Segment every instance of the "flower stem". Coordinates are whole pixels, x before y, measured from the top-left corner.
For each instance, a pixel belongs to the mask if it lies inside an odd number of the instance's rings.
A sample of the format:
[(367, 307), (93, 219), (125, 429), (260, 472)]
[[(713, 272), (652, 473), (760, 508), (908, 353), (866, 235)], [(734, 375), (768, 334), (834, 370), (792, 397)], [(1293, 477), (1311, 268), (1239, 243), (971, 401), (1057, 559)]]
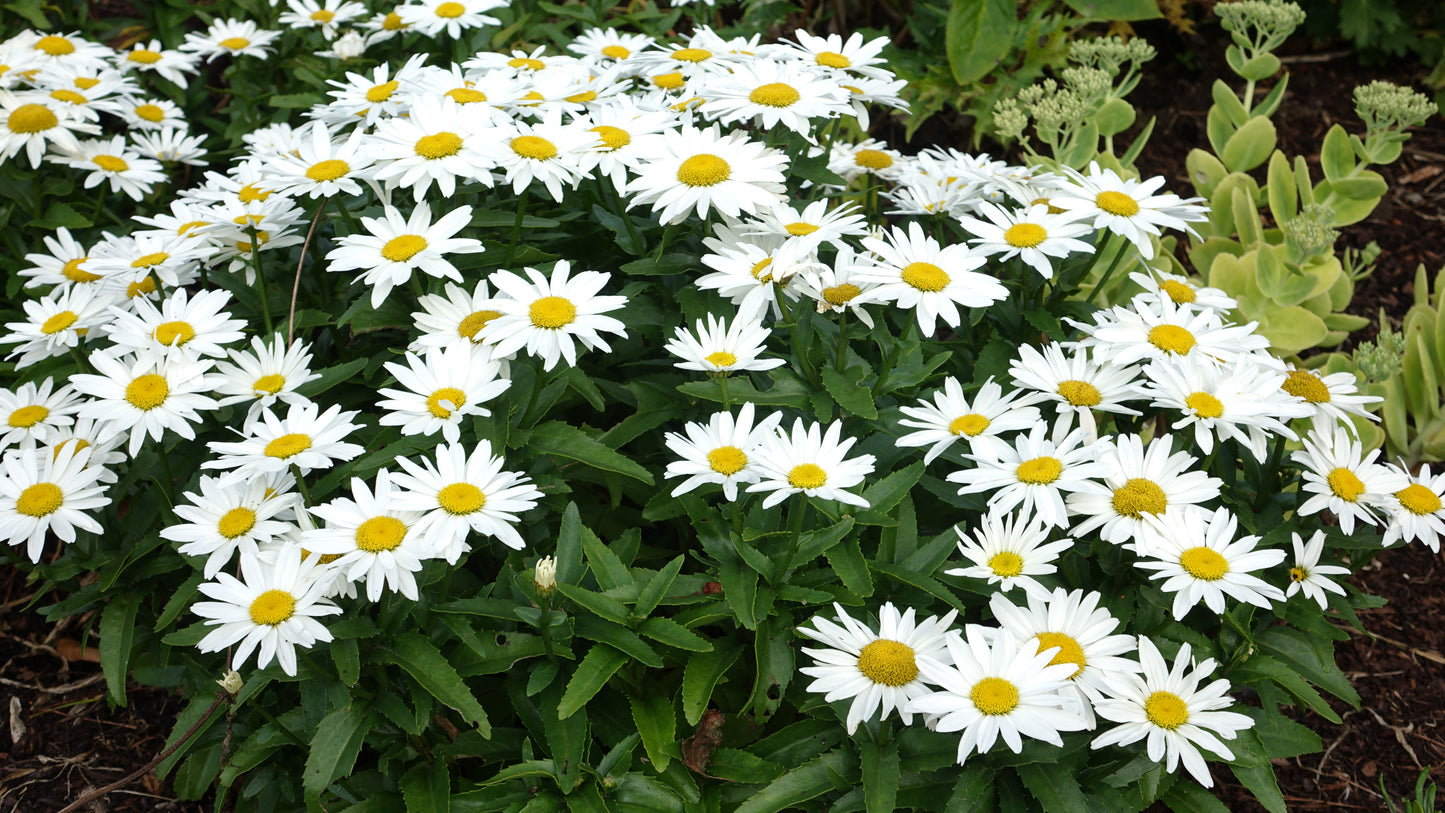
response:
[(777, 585), (785, 581), (791, 568), (799, 548), (805, 516), (808, 508), (807, 496), (800, 494), (798, 500), (790, 503), (789, 508), (789, 516), (788, 533), (790, 538), (787, 552), (785, 556), (779, 563), (770, 582)]
[(303, 500), (303, 504), (307, 506), (311, 505), (311, 499), (309, 493), (309, 489), (305, 482), (299, 467), (293, 463), (290, 467), (298, 489), (301, 494)]
[(259, 235), (253, 225), (247, 229), (251, 240), (251, 258), (256, 276), (256, 282), (260, 303), (260, 308), (265, 331), (268, 336), (274, 333), (274, 328), (269, 303), (262, 263), (260, 257)]
[(506, 257), (503, 262), (503, 266), (509, 267), (511, 265), (523, 226), (528, 202), (528, 190), (524, 189), (517, 201), (517, 209)]

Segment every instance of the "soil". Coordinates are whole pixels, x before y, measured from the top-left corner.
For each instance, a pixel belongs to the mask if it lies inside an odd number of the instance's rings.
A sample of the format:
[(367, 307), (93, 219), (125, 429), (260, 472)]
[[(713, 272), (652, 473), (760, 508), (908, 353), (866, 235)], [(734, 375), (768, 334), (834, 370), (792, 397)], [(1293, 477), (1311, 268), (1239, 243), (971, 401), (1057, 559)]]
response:
[[(1368, 631), (1338, 645), (1339, 662), (1361, 695), (1361, 709), (1335, 703), (1342, 724), (1334, 724), (1308, 711), (1296, 717), (1321, 735), (1325, 751), (1277, 763), (1274, 767), (1290, 809), (1299, 813), (1386, 810), (1380, 783), (1396, 802), (1412, 793), (1419, 771), (1445, 762), (1445, 559), (1421, 546), (1384, 551), (1351, 581), (1362, 591), (1389, 599), (1387, 607), (1359, 613)], [(53, 812), (91, 787), (109, 783), (146, 764), (162, 747), (181, 703), (166, 691), (131, 684), (128, 707), (111, 709), (94, 649), (82, 646), (93, 620), (81, 615), (50, 626), (22, 607), (29, 602), (20, 573), (10, 569), (0, 587), (0, 711), (7, 722), (0, 743), (0, 813)], [(1373, 239), (1383, 250), (1374, 273), (1359, 284), (1350, 311), (1374, 318), (1382, 307), (1397, 323), (1411, 304), (1416, 266), (1423, 264), (1432, 276), (1445, 262), (1441, 223), (1445, 218), (1445, 121), (1438, 117), (1415, 131), (1397, 164), (1378, 169), (1391, 186), (1388, 195), (1368, 220), (1344, 230), (1340, 244), (1360, 249)], [(1183, 173), (1188, 149), (1206, 143), (1204, 128), (1214, 78), (1229, 78), (1219, 43), (1184, 37), (1161, 25), (1140, 28), (1161, 53), (1131, 98), (1143, 119), (1157, 117), (1156, 129), (1139, 165), (1144, 174), (1169, 177), (1168, 189), (1185, 195), (1191, 189)], [(1417, 87), (1426, 70), (1413, 64), (1362, 67), (1348, 52), (1310, 50), (1302, 43), (1284, 58), (1291, 75), (1288, 97), (1275, 119), (1285, 154), (1307, 156), (1315, 166), (1324, 134), (1334, 122), (1361, 133), (1349, 96), (1352, 87), (1377, 78)], [(201, 811), (201, 804), (177, 800), (152, 772), (106, 797), (101, 811)], [(1221, 796), (1230, 809), (1241, 813), (1262, 809), (1222, 766), (1214, 766)], [(1373, 326), (1352, 337), (1346, 348), (1373, 335)], [(1434, 768), (1432, 778), (1445, 782), (1445, 768)]]

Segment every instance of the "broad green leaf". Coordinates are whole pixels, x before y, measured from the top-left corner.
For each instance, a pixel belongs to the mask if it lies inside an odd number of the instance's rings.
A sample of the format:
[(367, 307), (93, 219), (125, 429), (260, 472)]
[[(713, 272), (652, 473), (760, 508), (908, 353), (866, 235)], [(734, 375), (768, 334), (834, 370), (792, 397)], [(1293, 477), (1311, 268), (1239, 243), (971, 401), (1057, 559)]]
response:
[(1319, 344), (1325, 337), (1328, 331), (1323, 321), (1320, 317), (1300, 306), (1294, 306), (1273, 312), (1261, 324), (1259, 332), (1268, 337), (1274, 350), (1281, 353), (1295, 354)]
[(972, 84), (992, 72), (1008, 53), (1014, 39), (1014, 29), (1018, 26), (1016, 5), (1008, 0), (953, 0), (946, 20), (945, 44), (948, 61), (954, 80), (961, 85)]
[(662, 660), (655, 650), (629, 629), (620, 624), (586, 615), (575, 618), (575, 635), (595, 642), (609, 644), (625, 653), (633, 659), (652, 668), (661, 668)]
[(528, 444), (529, 448), (536, 453), (571, 459), (601, 470), (614, 472), (640, 481), (648, 485), (655, 484), (652, 475), (644, 468), (625, 456), (607, 447), (575, 427), (558, 421), (552, 421), (533, 428)]
[(1246, 61), (1240, 69), (1238, 74), (1243, 78), (1252, 82), (1257, 82), (1272, 76), (1279, 71), (1281, 64), (1280, 59), (1271, 53), (1262, 53)]
[(1208, 790), (1193, 781), (1186, 780), (1175, 782), (1163, 796), (1162, 800), (1174, 813), (1230, 813), (1229, 808)]
[[(197, 694), (190, 701), (187, 706), (178, 716), (165, 744), (165, 750), (177, 745), (173, 752), (156, 766), (156, 775), (163, 779), (202, 737), (205, 731), (225, 716), (223, 707), (217, 706), (217, 713), (212, 713), (208, 719), (204, 716), (211, 710), (215, 695)], [(253, 683), (263, 686), (268, 682), (252, 677), (242, 691), (243, 697)], [(182, 738), (195, 724), (204, 718), (205, 720), (192, 736), (182, 742)]]
[(828, 528), (801, 534), (797, 552), (793, 563), (795, 567), (800, 567), (812, 561), (818, 556), (826, 552), (851, 533), (855, 524), (851, 516)]
[(1343, 179), (1349, 176), (1355, 168), (1356, 158), (1346, 130), (1340, 124), (1335, 124), (1328, 131), (1321, 148), (1320, 157), (1320, 164), (1327, 180), (1333, 182)]
[(360, 659), (359, 648), (355, 638), (333, 640), (329, 647), (332, 657), (337, 669), (338, 676), (343, 684), (349, 687), (353, 686), (359, 681), (360, 673)]
[(847, 589), (857, 596), (864, 597), (872, 595), (874, 589), (867, 562), (864, 558), (859, 545), (859, 536), (855, 534), (848, 537), (828, 550), (826, 556), (834, 571)]
[(1388, 190), (1388, 184), (1380, 174), (1366, 170), (1355, 177), (1331, 181), (1331, 188), (1337, 194), (1353, 200), (1362, 201), (1378, 201)]
[(62, 228), (75, 229), (88, 228), (92, 226), (91, 220), (80, 214), (68, 204), (57, 201), (49, 204), (41, 217), (30, 221), (24, 225), (28, 228), (51, 230)]
[(489, 737), (491, 729), (486, 713), (454, 668), (442, 654), (429, 640), (414, 631), (398, 634), (387, 651), (386, 659), (400, 666), (418, 682), (431, 696), (459, 712), (466, 721), (477, 727), (483, 737)]
[(1235, 776), (1270, 813), (1288, 813), (1287, 806), (1280, 790), (1268, 753), (1257, 735), (1251, 730), (1240, 731), (1236, 740), (1229, 744), (1236, 757), (1236, 761), (1229, 764)]
[(1059, 766), (1034, 763), (1020, 766), (1016, 769), (1026, 789), (1042, 806), (1045, 813), (1071, 813), (1089, 808), (1087, 797), (1072, 772)]
[[(1287, 664), (1295, 667), (1301, 676), (1358, 709), (1360, 704), (1359, 696), (1332, 657), (1322, 659), (1313, 644), (1301, 631), (1285, 626), (1269, 627), (1257, 635), (1256, 642), (1260, 649), (1276, 656)], [(1333, 645), (1327, 642), (1322, 642), (1332, 653)]]
[(984, 768), (982, 763), (976, 760), (967, 764), (950, 792), (944, 813), (983, 813), (994, 809), (995, 788), (992, 781), (994, 776), (993, 772)]
[(560, 698), (564, 695), (559, 683), (554, 683), (545, 690), (538, 699), (538, 710), (540, 714), (549, 752), (556, 767), (556, 778), (559, 788), (565, 793), (570, 793), (582, 779), (582, 769), (587, 747), (591, 740), (588, 714), (561, 715), (563, 708)]
[(767, 785), (736, 808), (736, 813), (771, 813), (794, 808), (801, 803), (820, 796), (833, 788), (832, 775), (845, 776), (853, 772), (856, 765), (856, 756), (846, 750), (835, 750), (788, 772)]
[(896, 581), (918, 588), (943, 601), (961, 612), (967, 612), (966, 608), (946, 585), (929, 576), (902, 568), (898, 566), (877, 562), (869, 562), (871, 569)]
[(608, 548), (591, 530), (584, 525), (581, 530), (581, 540), (584, 554), (602, 591), (608, 591), (621, 587), (630, 587), (634, 585), (630, 570), (613, 551)]
[(1230, 86), (1221, 79), (1216, 79), (1211, 88), (1211, 93), (1214, 105), (1222, 111), (1236, 128), (1244, 125), (1249, 120), (1250, 116), (1243, 103)]
[(634, 606), (634, 614), (638, 617), (645, 617), (651, 614), (665, 596), (678, 575), (684, 561), (684, 556), (678, 555), (654, 575), (639, 593), (638, 599)]
[(626, 626), (629, 614), (625, 605), (618, 601), (609, 597), (559, 580), (557, 590), (568, 599), (603, 618)]
[(1156, 19), (1162, 16), (1156, 0), (1065, 0), (1065, 4), (1083, 16), (1094, 20), (1123, 21), (1133, 21)]
[(579, 664), (568, 684), (557, 709), (558, 719), (566, 719), (583, 707), (629, 659), (626, 654), (608, 644), (595, 644)]
[(354, 707), (334, 710), (321, 720), (311, 741), (302, 776), (302, 783), (308, 810), (321, 811), (320, 797), (335, 779), (349, 775), (354, 765), (371, 722), (369, 715), (364, 710)]
[(823, 368), (822, 373), (822, 380), (829, 395), (845, 410), (868, 420), (875, 420), (879, 416), (870, 389), (861, 383), (861, 370), (856, 367), (847, 373), (840, 373), (831, 368)]
[(908, 494), (924, 473), (925, 465), (921, 460), (906, 467), (894, 471), (867, 487), (861, 496), (869, 502), (868, 512), (890, 512)]
[(1276, 129), (1272, 121), (1266, 117), (1256, 117), (1251, 119), (1230, 136), (1220, 157), (1225, 166), (1233, 172), (1249, 172), (1264, 163), (1275, 149), (1277, 141)]
[(655, 770), (660, 772), (666, 769), (676, 742), (676, 717), (671, 697), (661, 691), (653, 690), (630, 698), (631, 713), (646, 752)]
[(729, 781), (748, 784), (770, 782), (783, 775), (786, 771), (785, 767), (742, 750), (731, 748), (718, 748), (713, 751), (707, 767), (707, 774)]
[(124, 707), (127, 703), (125, 686), (129, 662), (134, 643), (135, 621), (141, 598), (140, 593), (126, 592), (113, 597), (107, 604), (101, 616), (99, 648), (103, 673), (109, 695), (117, 705)]
[(860, 756), (866, 813), (890, 813), (895, 809), (901, 776), (898, 743), (893, 739), (883, 745), (870, 740), (863, 743)]
[(647, 619), (639, 626), (638, 631), (643, 635), (664, 644), (689, 651), (698, 652), (706, 652), (712, 648), (712, 644), (694, 632), (669, 618), (656, 617)]
[(1288, 160), (1281, 151), (1277, 150), (1270, 157), (1267, 174), (1267, 196), (1271, 213), (1277, 225), (1287, 223), (1295, 218), (1298, 212), (1298, 194), (1293, 173)]
[(1319, 752), (1323, 746), (1321, 736), (1311, 729), (1292, 720), (1273, 707), (1258, 709), (1248, 706), (1241, 706), (1240, 710), (1257, 721), (1254, 730), (1264, 744), (1270, 759), (1287, 758)]
[(719, 649), (716, 645), (712, 651), (699, 654), (689, 659), (685, 667), (682, 685), (682, 707), (684, 716), (689, 726), (696, 726), (707, 708), (713, 691), (719, 681), (740, 655), (742, 649), (733, 641), (727, 646)]
[(408, 813), (450, 813), (451, 788), (449, 771), (445, 760), (437, 759), (429, 764), (419, 763), (406, 772), (399, 783)]

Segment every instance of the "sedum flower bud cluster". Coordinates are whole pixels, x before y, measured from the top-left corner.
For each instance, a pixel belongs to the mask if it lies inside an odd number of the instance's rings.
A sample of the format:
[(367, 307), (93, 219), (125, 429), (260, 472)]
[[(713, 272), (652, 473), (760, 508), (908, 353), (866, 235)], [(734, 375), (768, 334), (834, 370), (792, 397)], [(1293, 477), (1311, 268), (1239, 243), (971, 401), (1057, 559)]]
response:
[(1297, 216), (1281, 226), (1288, 238), (1294, 245), (1302, 262), (1309, 258), (1331, 252), (1340, 232), (1334, 228), (1335, 212), (1331, 206), (1323, 203), (1310, 203), (1303, 206)]
[(1380, 382), (1387, 380), (1400, 370), (1401, 363), (1405, 355), (1406, 343), (1404, 334), (1393, 330), (1389, 324), (1384, 324), (1375, 341), (1362, 343), (1354, 350), (1353, 359), (1358, 369), (1369, 381)]
[(1234, 41), (1239, 47), (1250, 52), (1250, 56), (1275, 50), (1305, 19), (1305, 13), (1297, 3), (1276, 0), (1238, 0), (1238, 2), (1219, 3), (1214, 9), (1224, 28), (1232, 33)]
[(1356, 88), (1354, 92), (1354, 101), (1357, 113), (1366, 124), (1369, 131), (1400, 130), (1421, 125), (1438, 111), (1437, 105), (1425, 96), (1409, 88), (1401, 87), (1385, 81), (1374, 81)]

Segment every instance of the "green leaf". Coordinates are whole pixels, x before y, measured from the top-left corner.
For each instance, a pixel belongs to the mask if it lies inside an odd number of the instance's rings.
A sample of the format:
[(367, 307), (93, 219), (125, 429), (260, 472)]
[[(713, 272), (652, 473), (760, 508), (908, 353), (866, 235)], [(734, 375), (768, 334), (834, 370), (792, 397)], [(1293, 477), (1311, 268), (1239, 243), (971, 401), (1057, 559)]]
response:
[(961, 612), (967, 612), (966, 608), (946, 585), (929, 576), (894, 565), (870, 561), (869, 565), (873, 570), (901, 583), (907, 584), (922, 590), (943, 601)]
[(595, 644), (578, 665), (566, 688), (557, 709), (558, 719), (566, 719), (583, 707), (629, 659), (625, 653), (607, 644)]
[(650, 615), (666, 595), (677, 576), (684, 561), (684, 555), (678, 555), (654, 575), (639, 593), (638, 599), (634, 606), (634, 615), (640, 618)]
[(1083, 16), (1096, 20), (1121, 21), (1134, 21), (1158, 18), (1162, 16), (1156, 0), (1065, 0), (1065, 4)]
[(309, 108), (324, 100), (320, 95), (312, 93), (298, 93), (294, 94), (277, 94), (268, 96), (266, 100), (271, 106), (279, 108)]
[(558, 421), (552, 421), (533, 428), (528, 444), (532, 451), (578, 461), (594, 468), (623, 475), (650, 485), (654, 485), (654, 479), (646, 469), (627, 457), (607, 447), (575, 427)]
[[(1255, 642), (1260, 649), (1274, 655), (1287, 664), (1296, 668), (1301, 676), (1343, 700), (1355, 708), (1360, 707), (1360, 697), (1331, 657), (1323, 658), (1314, 647), (1314, 643), (1303, 633), (1291, 627), (1278, 626), (1269, 628), (1257, 634)], [(1319, 642), (1332, 653), (1333, 645), (1328, 642)]]
[(1335, 124), (1328, 131), (1321, 148), (1320, 157), (1320, 164), (1327, 180), (1333, 183), (1349, 176), (1355, 168), (1356, 157), (1347, 132), (1341, 125)]
[(134, 643), (135, 621), (141, 598), (140, 593), (128, 592), (116, 596), (108, 602), (101, 618), (99, 648), (103, 673), (109, 694), (116, 704), (123, 707), (127, 705), (125, 686), (129, 662)]
[(944, 813), (981, 813), (994, 809), (995, 788), (993, 782), (993, 772), (985, 769), (979, 761), (973, 761), (966, 766), (951, 790)]
[(1058, 766), (1034, 763), (1018, 766), (1016, 770), (1028, 792), (1038, 800), (1046, 813), (1069, 813), (1089, 809), (1088, 800), (1071, 771), (1062, 769)]
[(1277, 224), (1287, 223), (1295, 218), (1298, 212), (1298, 194), (1293, 173), (1288, 160), (1281, 151), (1276, 150), (1271, 156), (1268, 167), (1267, 182), (1267, 196), (1271, 213)]
[(1163, 796), (1162, 800), (1174, 813), (1230, 813), (1229, 808), (1209, 791), (1192, 780), (1176, 781)]
[(856, 764), (856, 756), (843, 750), (835, 750), (788, 772), (767, 785), (736, 808), (736, 813), (773, 813), (798, 806), (802, 802), (815, 798), (833, 789), (833, 775), (844, 776), (851, 774)]
[(370, 725), (370, 716), (362, 709), (350, 707), (334, 710), (322, 719), (311, 739), (310, 747), (303, 772), (303, 784), (308, 810), (321, 810), (320, 797), (335, 779), (350, 774)]
[(643, 635), (664, 644), (692, 652), (705, 652), (712, 649), (712, 644), (701, 636), (669, 618), (658, 617), (646, 619), (637, 630)]
[(429, 764), (420, 763), (408, 770), (399, 783), (408, 813), (449, 813), (451, 795), (450, 776), (446, 761), (438, 759)]
[(442, 654), (429, 640), (414, 631), (398, 634), (387, 651), (390, 661), (402, 667), (431, 696), (461, 713), (463, 719), (475, 726), (483, 737), (490, 737), (491, 729), (486, 713), (455, 669)]
[(1269, 78), (1279, 71), (1281, 64), (1280, 59), (1271, 53), (1262, 53), (1250, 59), (1243, 64), (1238, 72), (1240, 76), (1248, 81), (1257, 82)]
[(24, 225), (28, 228), (33, 228), (51, 230), (62, 228), (77, 229), (89, 228), (93, 225), (91, 221), (66, 203), (58, 202), (50, 203), (41, 217), (31, 220)]
[(1380, 174), (1367, 170), (1355, 177), (1339, 179), (1331, 182), (1331, 188), (1333, 192), (1346, 198), (1358, 201), (1377, 201), (1388, 192), (1388, 184)]
[(559, 578), (557, 589), (565, 597), (601, 617), (619, 624), (627, 625), (629, 618), (626, 606), (612, 598), (563, 581)]
[(1319, 752), (1323, 747), (1322, 738), (1311, 729), (1290, 719), (1272, 706), (1265, 709), (1258, 709), (1243, 705), (1239, 709), (1257, 721), (1254, 730), (1264, 744), (1270, 759), (1287, 758)]
[(591, 740), (588, 714), (575, 714), (563, 717), (559, 714), (563, 709), (560, 699), (562, 695), (560, 684), (554, 683), (537, 700), (548, 750), (556, 767), (556, 780), (560, 789), (565, 793), (571, 793), (582, 779), (582, 770), (588, 744)]
[(890, 512), (908, 494), (924, 473), (925, 465), (921, 460), (904, 468), (894, 471), (866, 488), (861, 496), (870, 503), (867, 512)]
[(1230, 676), (1240, 682), (1257, 683), (1260, 678), (1274, 681), (1317, 713), (1334, 723), (1338, 724), (1342, 721), (1321, 695), (1302, 677), (1294, 670), (1281, 661), (1261, 652), (1257, 652), (1235, 670)]
[(1281, 792), (1268, 754), (1258, 736), (1251, 730), (1240, 731), (1237, 740), (1229, 745), (1236, 755), (1236, 761), (1230, 763), (1231, 770), (1238, 779), (1270, 813), (1288, 813), (1287, 806)]
[(897, 740), (890, 740), (884, 745), (870, 740), (863, 743), (861, 754), (862, 779), (866, 813), (889, 813), (895, 809), (901, 774)]
[(878, 412), (872, 397), (871, 389), (861, 383), (863, 370), (855, 367), (847, 373), (840, 373), (831, 368), (823, 368), (822, 377), (825, 388), (829, 394), (844, 410), (869, 420), (877, 420)]
[(682, 711), (689, 726), (696, 726), (707, 707), (717, 683), (739, 657), (742, 649), (733, 641), (732, 645), (722, 648), (715, 647), (711, 652), (702, 653), (689, 659), (685, 667), (682, 685)]
[(43, 31), (52, 30), (52, 23), (47, 19), (41, 0), (16, 0), (18, 1), (0, 6), (23, 17), (37, 28)]
[(856, 596), (865, 597), (872, 595), (874, 589), (867, 562), (864, 558), (860, 548), (858, 535), (851, 535), (839, 544), (832, 547), (827, 553), (829, 563), (845, 587)]
[(954, 79), (960, 85), (972, 84), (992, 72), (1009, 51), (1014, 39), (1014, 30), (1018, 25), (1015, 4), (1006, 0), (953, 0), (946, 20), (945, 45), (948, 62)]
[(676, 743), (676, 717), (671, 697), (661, 691), (648, 691), (641, 695), (630, 697), (632, 716), (649, 759), (656, 771), (666, 770)]
[(774, 762), (764, 759), (746, 751), (732, 748), (718, 748), (713, 751), (707, 766), (707, 773), (718, 778), (739, 783), (759, 783), (770, 782), (782, 776), (786, 771), (785, 767)]
[(614, 552), (607, 547), (591, 530), (584, 525), (581, 529), (581, 541), (584, 554), (601, 589), (607, 591), (622, 587), (632, 587), (634, 583), (629, 569)]
[(608, 644), (624, 652), (632, 658), (650, 667), (657, 668), (662, 667), (662, 659), (647, 643), (630, 630), (618, 624), (591, 616), (580, 616), (575, 619), (575, 634), (580, 637), (600, 643)]
[(1275, 125), (1268, 117), (1254, 117), (1238, 129), (1227, 141), (1220, 157), (1227, 168), (1234, 172), (1247, 172), (1263, 164), (1275, 149), (1277, 141)]
[(360, 679), (360, 663), (359, 648), (355, 638), (333, 640), (329, 647), (332, 657), (337, 669), (338, 676), (343, 684), (349, 687), (354, 686)]

